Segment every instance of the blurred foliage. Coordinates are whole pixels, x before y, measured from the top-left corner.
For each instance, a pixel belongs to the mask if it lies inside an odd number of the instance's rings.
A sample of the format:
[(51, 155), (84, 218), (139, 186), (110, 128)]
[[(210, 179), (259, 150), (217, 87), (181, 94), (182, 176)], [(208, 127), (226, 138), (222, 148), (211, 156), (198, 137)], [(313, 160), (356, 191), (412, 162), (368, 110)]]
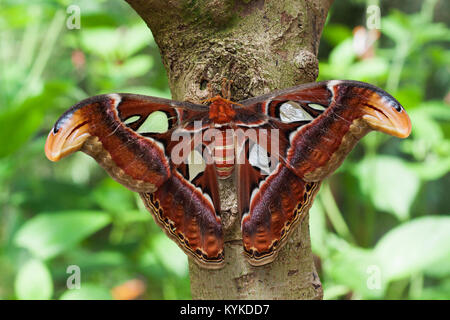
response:
[[(2, 0), (0, 15), (0, 181), (0, 299), (109, 299), (123, 297), (137, 297), (147, 299), (190, 299), (186, 257), (153, 222), (137, 195), (114, 182), (86, 155), (78, 153), (58, 163), (50, 163), (45, 157), (43, 148), (47, 132), (62, 112), (81, 99), (105, 92), (130, 92), (170, 98), (166, 77), (157, 48), (147, 27), (124, 1), (89, 1), (43, 0), (30, 2)], [(413, 120), (412, 137), (402, 141), (374, 132), (365, 137), (334, 176), (324, 184), (311, 211), (311, 233), (313, 249), (318, 258), (318, 268), (327, 299), (450, 299), (450, 224), (448, 191), (450, 187), (450, 145), (449, 70), (450, 62), (448, 21), (437, 22), (434, 15), (443, 4), (434, 0), (414, 1), (418, 10), (406, 13), (396, 2), (355, 0), (335, 2), (323, 33), (320, 51), (320, 79), (351, 79), (369, 82), (386, 89), (404, 105)], [(365, 26), (367, 5), (380, 5), (382, 14), (380, 39), (365, 48), (370, 54), (365, 56), (355, 48), (354, 26)], [(67, 7), (73, 3), (81, 7), (81, 28), (72, 30), (66, 28)], [(68, 269), (73, 264), (81, 269), (81, 289), (67, 289)]]
[[(374, 132), (364, 138), (337, 172), (324, 184), (311, 211), (311, 227), (313, 251), (321, 258), (321, 275), (327, 299), (343, 298), (366, 299), (449, 299), (450, 253), (450, 203), (448, 199), (450, 162), (450, 126), (449, 85), (450, 53), (448, 49), (450, 34), (447, 24), (434, 20), (434, 12), (443, 4), (435, 0), (420, 1), (419, 11), (407, 14), (393, 7), (381, 18), (379, 31), (367, 29), (365, 7), (378, 4), (383, 14), (388, 1), (354, 1), (354, 8), (333, 6), (322, 36), (319, 79), (351, 79), (369, 82), (385, 89), (399, 100), (411, 117), (413, 127), (411, 137), (403, 141)], [(351, 23), (347, 12), (358, 12), (362, 13)], [(336, 14), (338, 21), (342, 11), (342, 22), (332, 20)]]

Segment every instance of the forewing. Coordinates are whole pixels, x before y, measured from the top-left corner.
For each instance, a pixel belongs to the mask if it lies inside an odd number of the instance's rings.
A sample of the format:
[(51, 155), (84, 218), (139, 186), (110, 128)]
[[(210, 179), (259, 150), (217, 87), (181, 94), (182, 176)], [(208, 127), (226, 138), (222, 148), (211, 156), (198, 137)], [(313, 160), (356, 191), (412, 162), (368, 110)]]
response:
[[(165, 181), (170, 177), (170, 160), (165, 145), (171, 131), (182, 124), (188, 116), (204, 113), (200, 106), (180, 103), (169, 100), (130, 94), (109, 94), (92, 97), (75, 105), (62, 115), (49, 133), (45, 147), (46, 155), (50, 160), (55, 161), (78, 150), (82, 151), (90, 155), (116, 180), (133, 191), (142, 192), (153, 192)], [(167, 122), (164, 134), (161, 129), (152, 132), (155, 122), (155, 115), (164, 117)]]
[(289, 233), (307, 212), (312, 202), (322, 180), (336, 170), (361, 137), (371, 130), (378, 130), (399, 137), (407, 137), (411, 129), (411, 124), (408, 117), (399, 103), (386, 92), (372, 85), (354, 81), (326, 81), (298, 86), (240, 102), (243, 111), (238, 110), (237, 125), (260, 132), (264, 131), (264, 135), (258, 135), (257, 143), (261, 144), (260, 136), (266, 136), (270, 142), (263, 145), (269, 156), (278, 160), (278, 166), (264, 178), (260, 167), (248, 161), (239, 166), (238, 184), (242, 184), (240, 195), (244, 249), (251, 263), (257, 265), (264, 264), (273, 260)]
[[(205, 106), (131, 94), (110, 94), (90, 98), (79, 103), (63, 114), (49, 134), (46, 146), (46, 153), (49, 159), (55, 161), (79, 149), (90, 155), (116, 180), (128, 188), (139, 193), (149, 211), (153, 214), (155, 220), (180, 247), (199, 264), (211, 268), (219, 268), (223, 262), (223, 235), (219, 216), (220, 208), (216, 173), (213, 164), (206, 164), (201, 171), (192, 169), (196, 164), (191, 161), (189, 156), (193, 150), (199, 150), (209, 157), (208, 149), (194, 138), (194, 124), (198, 121), (208, 123), (208, 110)], [(180, 145), (186, 147), (174, 157), (174, 149), (180, 142), (178, 132), (184, 132), (185, 138)]]
[[(327, 132), (329, 124), (336, 123), (341, 126), (348, 125), (348, 121), (338, 118), (330, 108), (333, 104), (333, 91), (328, 82), (303, 85), (240, 102), (243, 112), (238, 111), (238, 118), (244, 119), (237, 126), (256, 131), (257, 138), (253, 139), (258, 148), (264, 150), (271, 166), (268, 170), (251, 160), (251, 139), (241, 149), (245, 155), (243, 163), (238, 165), (238, 182), (239, 210), (242, 216), (241, 223), (244, 251), (250, 263), (254, 265), (261, 265), (271, 262), (285, 243), (289, 234), (307, 213), (319, 188), (321, 179), (306, 181), (304, 176), (310, 168), (315, 168), (317, 159), (313, 157), (299, 161), (297, 155), (306, 152), (310, 154), (319, 149), (320, 156), (331, 156), (332, 152), (320, 145), (321, 139), (328, 139)], [(304, 130), (309, 127), (316, 128), (316, 136), (305, 136)], [(303, 142), (297, 141), (303, 137)], [(330, 122), (324, 124), (323, 120)]]

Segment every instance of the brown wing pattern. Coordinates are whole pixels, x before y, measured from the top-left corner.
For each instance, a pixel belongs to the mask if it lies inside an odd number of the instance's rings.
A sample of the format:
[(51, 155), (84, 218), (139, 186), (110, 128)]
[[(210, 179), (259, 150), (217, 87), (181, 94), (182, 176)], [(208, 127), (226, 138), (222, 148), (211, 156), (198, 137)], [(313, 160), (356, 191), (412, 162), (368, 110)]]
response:
[(200, 190), (190, 183), (178, 172), (175, 169), (169, 180), (165, 183), (154, 193), (142, 193), (140, 194), (147, 208), (152, 214), (156, 222), (161, 226), (168, 236), (174, 240), (184, 251), (202, 266), (213, 269), (222, 267), (224, 261), (223, 242), (223, 232), (220, 218), (216, 213), (212, 200)]
[[(80, 149), (91, 156), (116, 180), (133, 191), (139, 192), (147, 208), (164, 231), (191, 257), (199, 264), (207, 268), (220, 268), (224, 262), (224, 245), (216, 167), (212, 160), (214, 148), (207, 142), (196, 140), (195, 133), (205, 134), (209, 128), (234, 128), (235, 137), (238, 207), (240, 213), (244, 252), (251, 265), (262, 265), (273, 261), (291, 232), (307, 213), (319, 188), (321, 181), (336, 169), (360, 138), (372, 129), (402, 138), (407, 137), (411, 129), (410, 120), (402, 106), (391, 96), (382, 90), (369, 84), (353, 81), (328, 81), (298, 86), (243, 101), (236, 104), (217, 97), (213, 117), (207, 106), (130, 94), (113, 94), (97, 96), (81, 101), (61, 116), (49, 134), (45, 149), (48, 158), (54, 162)], [(199, 172), (192, 169), (197, 165), (187, 162), (188, 153), (195, 150), (208, 159)], [(174, 160), (180, 146), (177, 134), (186, 136), (183, 162)], [(165, 117), (168, 126), (163, 130), (152, 128), (155, 115)]]
[(241, 223), (244, 251), (249, 261), (252, 265), (263, 265), (274, 260), (280, 249), (286, 242), (287, 237), (290, 233), (302, 220), (307, 213), (320, 186), (320, 182), (305, 182), (297, 176), (289, 169), (280, 163), (278, 168), (269, 176), (261, 182), (251, 198), (249, 211), (243, 215)]
[[(80, 102), (63, 114), (53, 127), (48, 136), (45, 149), (47, 157), (51, 160), (56, 161), (78, 150), (82, 150), (93, 157), (113, 178), (133, 191), (142, 192), (153, 192), (165, 181), (170, 177), (170, 164), (163, 144), (152, 137), (152, 134), (138, 133), (139, 128), (154, 111), (166, 112), (169, 124), (169, 131), (183, 123), (185, 117), (202, 112), (199, 106), (172, 102), (168, 100), (129, 94), (110, 94), (93, 97)], [(138, 119), (127, 123), (131, 119)]]
[[(254, 163), (250, 163), (250, 149), (255, 146), (255, 141), (247, 140), (242, 147), (242, 151), (245, 155), (242, 163), (237, 165), (237, 172), (238, 210), (241, 215), (241, 226), (244, 252), (250, 264), (258, 266), (268, 263), (274, 260), (280, 248), (284, 245), (289, 234), (298, 224), (309, 210), (315, 195), (319, 188), (320, 182), (306, 182), (301, 179), (291, 170), (287, 168), (283, 162), (275, 162), (275, 169), (270, 170), (269, 165), (262, 168)], [(269, 154), (269, 158), (273, 156)]]
[[(49, 135), (46, 145), (46, 153), (48, 158), (55, 161), (78, 150), (83, 151), (90, 155), (117, 181), (132, 190), (140, 193), (145, 205), (153, 215), (156, 221), (173, 240), (190, 256), (202, 265), (211, 268), (221, 267), (223, 261), (223, 242), (222, 227), (217, 213), (220, 209), (215, 171), (212, 165), (208, 165), (204, 171), (191, 180), (188, 174), (188, 163), (184, 162), (175, 165), (170, 157), (174, 145), (171, 136), (175, 130), (190, 127), (195, 120), (204, 118), (208, 109), (204, 106), (130, 94), (109, 94), (90, 98), (79, 103), (67, 111), (56, 123)], [(166, 115), (168, 126), (166, 132), (153, 132), (151, 128), (145, 127), (146, 120), (155, 112), (161, 112)], [(192, 148), (198, 147), (192, 144)]]
[(242, 218), (241, 226), (242, 230), (244, 250), (250, 263), (254, 265), (263, 265), (273, 260), (289, 234), (308, 211), (323, 179), (329, 175), (338, 167), (360, 138), (371, 130), (378, 130), (399, 137), (407, 137), (411, 129), (411, 124), (405, 111), (394, 98), (382, 90), (369, 84), (353, 81), (329, 81), (303, 85), (240, 102), (246, 109), (266, 116), (266, 120), (261, 124), (261, 128), (269, 128), (269, 136), (273, 134), (274, 130), (278, 130), (278, 145), (272, 155), (278, 158), (279, 166), (264, 179), (258, 175), (258, 169), (246, 163), (238, 167), (239, 181), (247, 181), (246, 188), (241, 187), (239, 195), (243, 203), (240, 203)]

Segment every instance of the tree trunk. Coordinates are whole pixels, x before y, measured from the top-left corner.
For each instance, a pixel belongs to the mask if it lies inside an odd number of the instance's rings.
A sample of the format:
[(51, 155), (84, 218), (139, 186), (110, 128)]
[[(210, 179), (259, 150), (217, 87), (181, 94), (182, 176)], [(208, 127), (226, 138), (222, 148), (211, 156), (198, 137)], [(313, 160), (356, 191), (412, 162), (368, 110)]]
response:
[[(174, 99), (198, 102), (208, 97), (207, 83), (211, 84), (214, 92), (220, 92), (222, 77), (233, 80), (232, 100), (236, 101), (315, 80), (318, 74), (318, 64), (317, 55), (320, 36), (332, 0), (281, 0), (275, 1), (253, 0), (126, 0), (144, 20), (151, 30), (158, 46), (168, 75), (170, 88)], [(247, 263), (242, 253), (242, 239), (240, 229), (240, 219), (237, 215), (236, 193), (233, 179), (220, 182), (221, 215), (225, 233), (225, 268), (218, 270), (204, 270), (190, 260), (189, 265), (192, 298), (197, 299), (321, 299), (323, 295), (322, 287), (314, 265), (309, 236), (309, 216), (307, 215), (297, 230), (292, 233), (287, 243), (273, 262), (262, 267), (253, 267)]]

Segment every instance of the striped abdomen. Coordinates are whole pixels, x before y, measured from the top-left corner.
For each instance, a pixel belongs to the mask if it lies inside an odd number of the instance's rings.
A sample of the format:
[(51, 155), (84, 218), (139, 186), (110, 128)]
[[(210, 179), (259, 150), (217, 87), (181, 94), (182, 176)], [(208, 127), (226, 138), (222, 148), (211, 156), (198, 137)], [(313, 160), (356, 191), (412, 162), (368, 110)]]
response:
[(216, 170), (219, 178), (224, 179), (228, 177), (232, 174), (234, 168), (235, 158), (235, 154), (234, 135), (230, 134), (230, 130), (223, 130), (220, 134), (215, 136), (215, 142), (213, 154), (214, 161), (216, 166)]

